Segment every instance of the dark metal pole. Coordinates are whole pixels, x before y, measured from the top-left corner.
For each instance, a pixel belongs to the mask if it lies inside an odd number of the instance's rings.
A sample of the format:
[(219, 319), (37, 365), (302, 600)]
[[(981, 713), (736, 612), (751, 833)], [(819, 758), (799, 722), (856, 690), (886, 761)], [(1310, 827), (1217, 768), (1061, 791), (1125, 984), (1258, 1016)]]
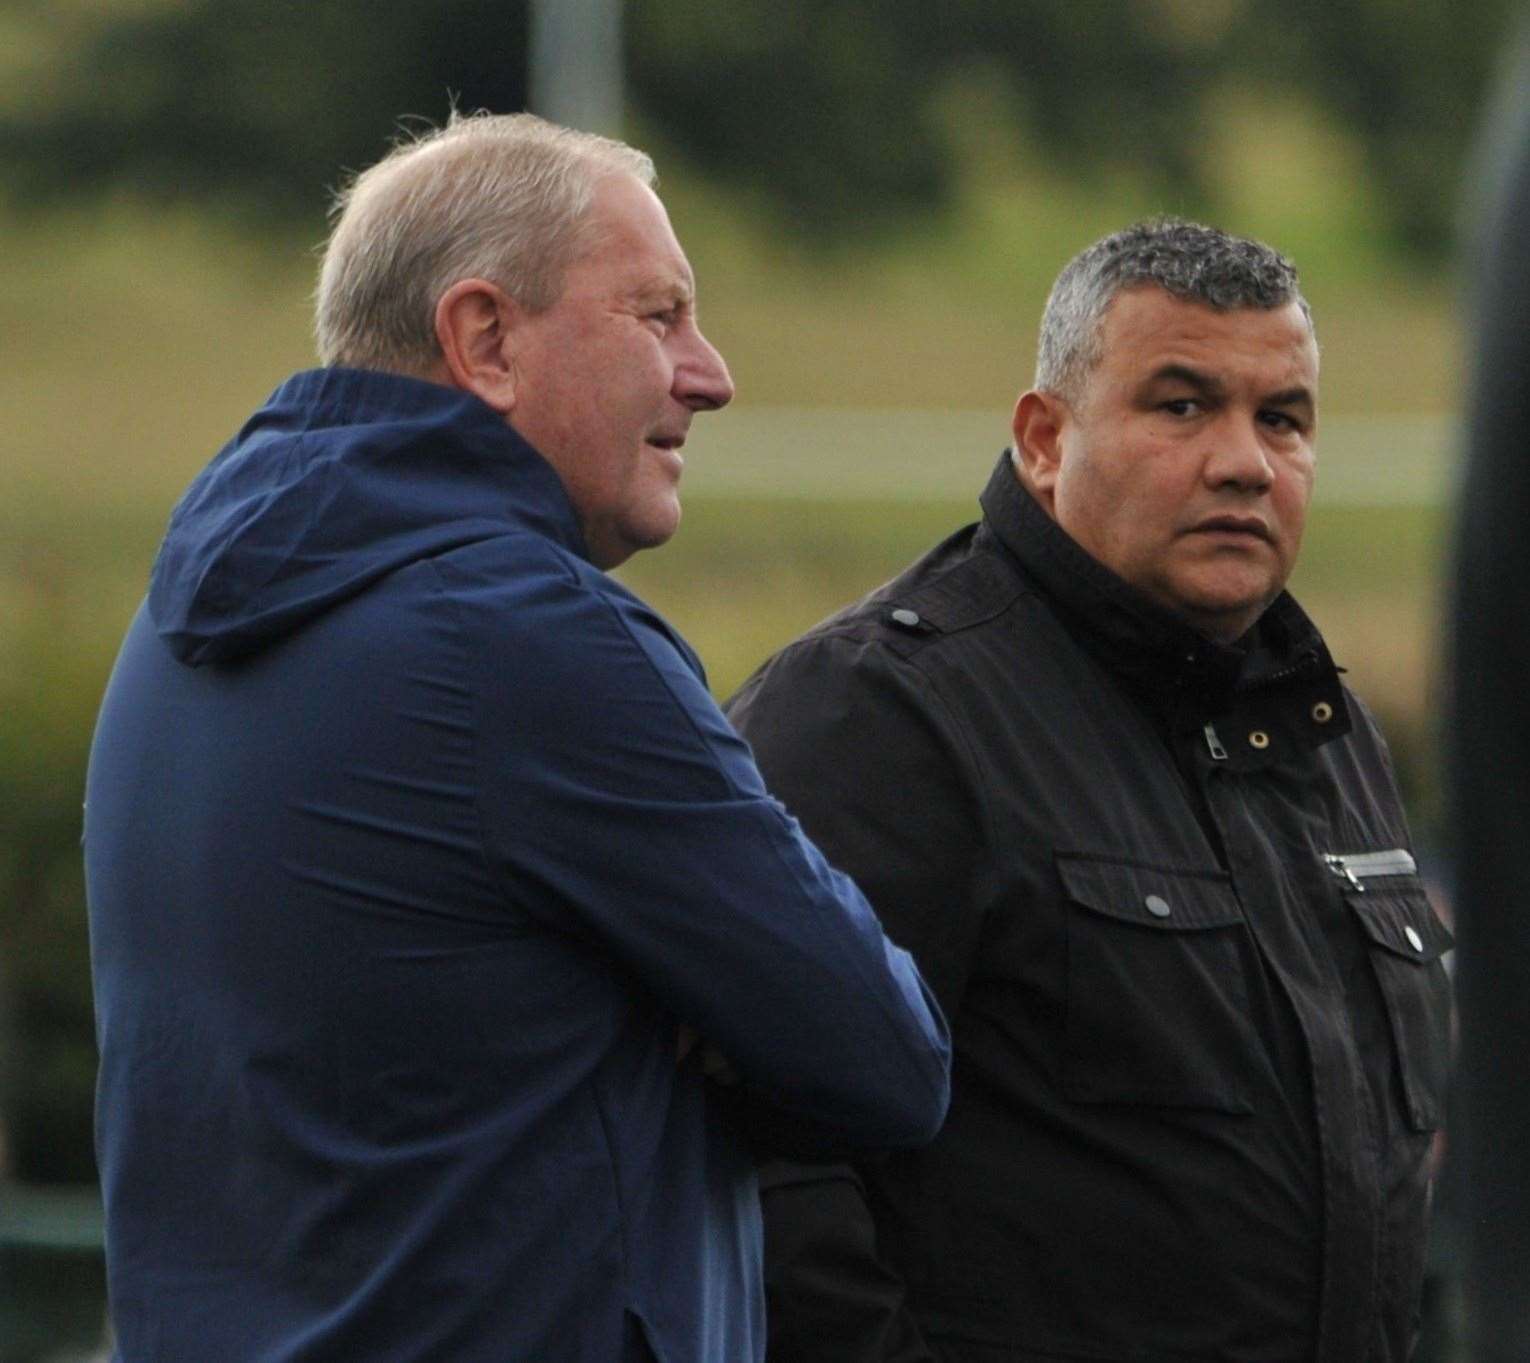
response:
[(1463, 1182), (1467, 1331), (1472, 1363), (1526, 1363), (1530, 1358), (1530, 945), (1530, 522), (1530, 27), (1526, 27), (1480, 149), (1476, 179), (1481, 202), (1467, 256), (1472, 364), (1467, 410), (1467, 460), (1455, 527), (1451, 617), (1451, 703), (1447, 739), (1460, 946), (1457, 977), (1461, 1025), (1460, 1130), (1453, 1150), (1466, 1161)]

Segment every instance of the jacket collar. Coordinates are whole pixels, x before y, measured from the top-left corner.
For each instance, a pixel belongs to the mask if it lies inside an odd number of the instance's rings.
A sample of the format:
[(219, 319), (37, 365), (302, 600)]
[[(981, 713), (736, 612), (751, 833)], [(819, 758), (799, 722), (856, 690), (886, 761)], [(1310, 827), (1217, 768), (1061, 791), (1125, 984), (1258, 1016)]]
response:
[(1296, 696), (1304, 711), (1329, 715), (1313, 733), (1314, 742), (1337, 736), (1349, 727), (1338, 671), (1319, 632), (1294, 599), (1283, 591), (1246, 638), (1234, 647), (1215, 641), (1139, 592), (1089, 554), (1058, 525), (1020, 483), (1006, 450), (981, 497), (985, 529), (1012, 555), (1058, 611), (1065, 626), (1078, 642), (1165, 712), (1175, 728), (1195, 727), (1231, 709), (1240, 695)]

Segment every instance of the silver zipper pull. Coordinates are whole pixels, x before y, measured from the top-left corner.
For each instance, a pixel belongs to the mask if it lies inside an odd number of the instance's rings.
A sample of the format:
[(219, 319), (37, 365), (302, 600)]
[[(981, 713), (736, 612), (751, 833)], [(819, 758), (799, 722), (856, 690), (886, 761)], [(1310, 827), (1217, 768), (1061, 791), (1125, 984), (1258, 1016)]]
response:
[(1334, 875), (1344, 881), (1357, 891), (1365, 891), (1364, 878), (1410, 876), (1416, 874), (1417, 866), (1413, 855), (1403, 847), (1384, 850), (1320, 854), (1323, 861)]
[(1208, 722), (1204, 728), (1204, 734), (1211, 757), (1216, 761), (1226, 761), (1228, 756), (1226, 749), (1222, 745), (1212, 723)]
[(1347, 882), (1355, 891), (1363, 893), (1365, 889), (1364, 885), (1348, 862), (1347, 858), (1341, 855), (1333, 854), (1324, 854), (1323, 860), (1333, 874), (1337, 877)]

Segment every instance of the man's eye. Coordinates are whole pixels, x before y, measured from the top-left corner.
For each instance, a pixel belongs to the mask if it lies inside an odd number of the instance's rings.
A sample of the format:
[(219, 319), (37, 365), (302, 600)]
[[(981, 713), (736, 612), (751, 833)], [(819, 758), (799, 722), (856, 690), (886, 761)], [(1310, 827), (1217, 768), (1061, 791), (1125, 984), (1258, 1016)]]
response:
[(1193, 415), (1200, 410), (1198, 400), (1191, 398), (1178, 398), (1168, 400), (1160, 404), (1160, 409), (1173, 416), (1182, 417)]
[(676, 325), (679, 319), (678, 309), (664, 309), (648, 313), (646, 320), (654, 322), (664, 329), (669, 329)]
[(1301, 430), (1300, 424), (1291, 414), (1276, 410), (1267, 410), (1262, 412), (1260, 418), (1263, 423), (1273, 429), (1282, 432)]

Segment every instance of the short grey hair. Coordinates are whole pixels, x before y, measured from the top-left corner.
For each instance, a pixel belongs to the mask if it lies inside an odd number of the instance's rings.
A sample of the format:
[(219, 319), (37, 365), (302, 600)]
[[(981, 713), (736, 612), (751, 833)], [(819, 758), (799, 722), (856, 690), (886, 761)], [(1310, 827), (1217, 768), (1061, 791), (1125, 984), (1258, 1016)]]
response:
[(657, 179), (649, 156), (616, 140), (561, 127), (531, 115), (454, 114), (445, 126), (405, 138), (381, 160), (349, 181), (336, 195), (315, 298), (315, 333), (320, 363), (421, 374), (441, 357), (433, 319), (438, 298), (456, 281), (477, 277), (494, 283), (531, 312), (542, 312), (561, 296), (566, 268), (590, 247), (588, 213), (597, 183), (611, 174), (627, 173), (651, 187)]
[(1300, 292), (1297, 272), (1289, 260), (1265, 244), (1181, 219), (1166, 217), (1139, 222), (1092, 244), (1072, 259), (1057, 277), (1044, 310), (1040, 329), (1034, 387), (1076, 402), (1101, 355), (1103, 320), (1115, 295), (1134, 287), (1155, 286), (1180, 299), (1224, 311), (1241, 308), (1276, 309), (1296, 302), (1311, 327), (1311, 310)]

